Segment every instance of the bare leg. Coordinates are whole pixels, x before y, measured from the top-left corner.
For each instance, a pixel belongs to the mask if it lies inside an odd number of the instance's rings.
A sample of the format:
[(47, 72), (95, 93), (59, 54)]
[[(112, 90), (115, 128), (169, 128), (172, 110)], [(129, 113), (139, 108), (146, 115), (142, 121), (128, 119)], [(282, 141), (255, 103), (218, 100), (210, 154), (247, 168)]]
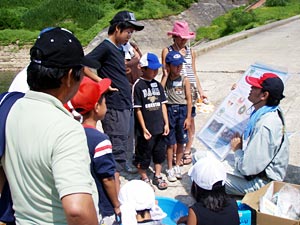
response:
[(184, 144), (178, 144), (177, 142), (176, 160), (176, 166), (180, 166), (181, 160), (183, 156), (183, 154)]
[(186, 144), (185, 151), (183, 152), (189, 153), (191, 152), (191, 148), (193, 143), (195, 132), (195, 122), (193, 116), (191, 119), (191, 124), (189, 129), (188, 130), (188, 143)]
[(169, 145), (171, 146), (167, 146), (167, 163), (168, 169), (172, 169), (173, 165), (172, 166), (173, 157), (173, 153), (174, 145)]

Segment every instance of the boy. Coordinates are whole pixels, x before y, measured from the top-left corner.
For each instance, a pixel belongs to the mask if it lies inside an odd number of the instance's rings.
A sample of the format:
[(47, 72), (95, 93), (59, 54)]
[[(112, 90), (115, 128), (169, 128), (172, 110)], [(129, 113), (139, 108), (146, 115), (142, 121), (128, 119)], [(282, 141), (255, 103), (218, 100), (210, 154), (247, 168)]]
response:
[(126, 11), (121, 11), (116, 14), (110, 22), (110, 26), (108, 29), (108, 37), (102, 42), (91, 52), (87, 56), (87, 58), (99, 61), (101, 65), (97, 72), (99, 77), (103, 78), (107, 77), (112, 80), (112, 88), (118, 91), (109, 92), (106, 97), (107, 111), (105, 118), (101, 121), (104, 132), (108, 135), (112, 143), (114, 156), (117, 164), (117, 172), (116, 181), (119, 182), (119, 173), (125, 169), (126, 165), (126, 155), (130, 124), (130, 119), (132, 111), (131, 88), (126, 75), (125, 62), (124, 53), (121, 46), (129, 41), (134, 31), (140, 31), (145, 27), (137, 22), (133, 13)]
[(106, 103), (104, 94), (111, 84), (111, 80), (107, 78), (103, 79), (98, 83), (84, 76), (77, 93), (67, 104), (66, 108), (70, 108), (74, 116), (74, 110), (81, 115), (81, 120), (87, 137), (87, 141), (91, 160), (91, 171), (96, 183), (99, 195), (99, 202), (98, 207), (103, 219), (103, 224), (108, 225), (112, 225), (115, 220), (115, 215), (119, 215), (120, 213), (117, 189), (114, 177), (116, 170), (115, 161), (112, 152), (112, 145), (107, 135), (96, 129), (97, 120), (101, 120), (104, 118), (106, 111)]
[(167, 188), (167, 184), (161, 175), (161, 165), (165, 159), (165, 152), (166, 146), (164, 138), (169, 132), (168, 119), (166, 105), (166, 99), (163, 88), (159, 82), (154, 79), (158, 73), (158, 69), (162, 66), (159, 61), (156, 55), (152, 53), (147, 53), (141, 57), (140, 63), (142, 74), (141, 78), (137, 80), (133, 86), (133, 104), (137, 121), (136, 123), (137, 129), (137, 136), (136, 141), (137, 141), (134, 164), (137, 168), (142, 180), (151, 185), (146, 172), (151, 162), (151, 157), (153, 158), (155, 174), (152, 183), (157, 186), (158, 189), (163, 190)]
[[(166, 139), (167, 143), (167, 162), (168, 166), (167, 173), (167, 179), (171, 182), (175, 181), (182, 178), (181, 170), (179, 166), (183, 155), (183, 151), (184, 145), (188, 142), (188, 138), (187, 131), (190, 125), (191, 121), (191, 113), (192, 105), (190, 87), (190, 83), (187, 77), (179, 75), (182, 68), (182, 65), (185, 61), (183, 57), (179, 52), (175, 51), (170, 51), (167, 55), (165, 60), (167, 73), (162, 80), (162, 85), (165, 89), (166, 94), (168, 99), (167, 106), (170, 130), (169, 134)], [(173, 155), (173, 151), (174, 145), (177, 145), (176, 152), (176, 163), (174, 168), (172, 164)]]

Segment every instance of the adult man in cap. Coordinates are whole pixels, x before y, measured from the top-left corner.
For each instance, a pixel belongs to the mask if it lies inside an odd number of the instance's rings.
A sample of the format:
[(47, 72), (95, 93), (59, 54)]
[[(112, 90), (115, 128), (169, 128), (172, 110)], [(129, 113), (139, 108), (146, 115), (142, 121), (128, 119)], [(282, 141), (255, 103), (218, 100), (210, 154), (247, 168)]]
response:
[(77, 38), (68, 30), (61, 28), (49, 28), (40, 34), (30, 52), (31, 61), (27, 70), (27, 80), (30, 90), (12, 106), (6, 121), (6, 143), (5, 152), (1, 161), (10, 186), (17, 224), (99, 224), (95, 207), (97, 203), (97, 192), (95, 184), (90, 172), (90, 161), (85, 133), (82, 127), (62, 105), (74, 96), (84, 75), (82, 69), (84, 65), (95, 68), (99, 66), (98, 62), (86, 59), (81, 45)]
[(104, 132), (108, 135), (112, 143), (114, 156), (117, 164), (116, 180), (118, 181), (119, 176), (119, 172), (124, 170), (126, 165), (126, 155), (130, 124), (130, 118), (132, 115), (131, 87), (126, 75), (125, 62), (125, 58), (122, 45), (128, 42), (135, 30), (138, 31), (142, 30), (144, 26), (137, 22), (133, 13), (126, 11), (121, 11), (116, 14), (110, 22), (110, 26), (108, 29), (108, 37), (102, 42), (91, 52), (86, 57), (99, 61), (101, 65), (97, 72), (99, 77), (104, 78), (106, 77), (111, 79), (112, 81), (111, 87), (117, 89), (118, 91), (109, 92), (106, 96), (107, 112), (104, 119), (101, 121)]
[(226, 183), (226, 192), (235, 195), (244, 195), (249, 192), (257, 190), (272, 180), (282, 181), (285, 177), (288, 164), (289, 156), (288, 138), (285, 131), (285, 125), (283, 115), (279, 106), (280, 100), (284, 98), (283, 92), (284, 90), (284, 85), (282, 81), (276, 74), (270, 73), (264, 73), (261, 77), (257, 78), (246, 76), (246, 82), (251, 85), (251, 90), (248, 97), (249, 101), (253, 103), (252, 107), (254, 108), (242, 137), (238, 133), (231, 141), (231, 149), (233, 150), (235, 159), (235, 170), (243, 176), (236, 176), (228, 173)]

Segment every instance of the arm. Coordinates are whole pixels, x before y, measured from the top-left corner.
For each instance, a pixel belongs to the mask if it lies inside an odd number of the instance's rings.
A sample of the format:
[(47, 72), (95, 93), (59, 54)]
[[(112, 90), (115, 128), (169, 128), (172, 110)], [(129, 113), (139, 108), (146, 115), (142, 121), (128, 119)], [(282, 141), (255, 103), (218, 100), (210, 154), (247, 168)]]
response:
[(0, 164), (0, 197), (5, 183), (6, 181), (7, 180), (2, 166)]
[[(85, 66), (83, 69), (83, 71), (85, 75), (86, 76), (95, 81), (95, 82), (99, 82), (103, 79), (101, 78), (96, 74), (92, 72), (89, 68)], [(113, 88), (110, 86), (108, 90), (111, 91), (118, 91), (118, 89), (117, 88)]]
[(73, 194), (67, 195), (65, 196), (61, 199), (63, 208), (66, 215), (67, 223), (70, 225), (97, 225), (98, 221), (92, 197), (90, 194), (80, 193), (76, 193), (78, 194)]
[(102, 80), (102, 78), (101, 78), (96, 74), (91, 71), (90, 68), (89, 68), (85, 66), (83, 69), (83, 71), (85, 75), (86, 76), (95, 81), (98, 82)]
[(193, 210), (194, 209), (189, 208), (187, 223), (187, 225), (197, 225), (197, 218)]
[(111, 202), (114, 207), (114, 210), (116, 215), (120, 215), (121, 211), (120, 210), (120, 204), (118, 199), (118, 195), (117, 193), (115, 181), (114, 177), (110, 177), (102, 179), (104, 188), (105, 189), (108, 196)]
[[(250, 137), (247, 145), (244, 150), (238, 149), (234, 152), (235, 158), (235, 166), (238, 171), (243, 175), (255, 175), (261, 172), (266, 168), (273, 158), (275, 153), (275, 150), (278, 146), (281, 140), (281, 137), (276, 137), (270, 128), (265, 124), (261, 124), (256, 126), (254, 132)], [(256, 123), (262, 123), (264, 119), (263, 117), (262, 119)], [(258, 163), (253, 163), (253, 161), (260, 162)], [(280, 127), (277, 128), (280, 129)]]
[(129, 60), (130, 61), (125, 61), (125, 64), (129, 67), (133, 66), (134, 65), (138, 64), (141, 57), (139, 53), (134, 47), (133, 45), (134, 57)]
[(166, 64), (165, 62), (166, 56), (168, 53), (168, 48), (164, 48), (162, 51), (162, 70), (163, 74), (162, 75), (161, 84), (163, 87), (164, 89), (166, 84), (166, 83), (168, 76), (168, 72), (166, 68)]
[(138, 57), (142, 57), (142, 53), (139, 48), (137, 44), (133, 42), (130, 42), (131, 45), (134, 49), (135, 55), (136, 53), (140, 56)]
[(142, 113), (140, 108), (135, 108), (135, 110), (137, 117), (139, 123), (143, 131), (144, 138), (147, 140), (149, 140), (150, 139), (152, 135), (151, 134), (147, 129), (144, 121)]
[(192, 104), (191, 95), (190, 83), (188, 79), (185, 76), (184, 80), (185, 96), (186, 96), (187, 104), (187, 116), (184, 123), (184, 129), (188, 129), (190, 127), (191, 121)]
[(207, 98), (207, 96), (205, 95), (201, 86), (199, 78), (196, 71), (196, 56), (194, 52), (194, 51), (191, 50), (192, 54), (192, 64), (193, 70), (196, 80), (197, 89), (198, 89), (200, 96), (201, 99)]
[(166, 104), (164, 104), (166, 103), (162, 104), (162, 108), (164, 123), (164, 131), (163, 135), (165, 136), (169, 134), (169, 127), (168, 116)]

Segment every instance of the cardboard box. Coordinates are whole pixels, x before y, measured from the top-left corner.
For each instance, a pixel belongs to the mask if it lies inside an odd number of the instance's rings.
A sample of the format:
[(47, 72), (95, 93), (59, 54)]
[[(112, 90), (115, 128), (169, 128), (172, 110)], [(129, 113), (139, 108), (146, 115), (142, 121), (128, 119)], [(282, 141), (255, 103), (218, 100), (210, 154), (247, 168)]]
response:
[(251, 211), (250, 207), (245, 204), (244, 205), (241, 201), (237, 201), (238, 208), (238, 212), (240, 221), (240, 225), (251, 225)]
[[(247, 205), (256, 211), (256, 225), (300, 225), (300, 221), (298, 220), (293, 220), (279, 217), (259, 212), (259, 203), (260, 197), (264, 195), (266, 192), (269, 186), (273, 183), (274, 187), (273, 194), (279, 191), (286, 183), (277, 181), (272, 181), (272, 182), (268, 184), (257, 191), (251, 193), (247, 193), (242, 200), (242, 204), (243, 203)], [(300, 185), (290, 184), (293, 186), (299, 189), (300, 189)]]

